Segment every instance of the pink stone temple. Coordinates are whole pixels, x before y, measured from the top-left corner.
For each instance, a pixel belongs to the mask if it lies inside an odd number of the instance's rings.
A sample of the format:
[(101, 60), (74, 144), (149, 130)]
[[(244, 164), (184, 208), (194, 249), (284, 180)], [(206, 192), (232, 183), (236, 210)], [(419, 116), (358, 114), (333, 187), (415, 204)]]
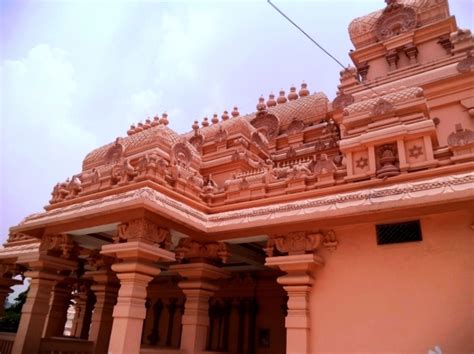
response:
[[(0, 300), (3, 305), (13, 286), (30, 277), (29, 290), (16, 334), (0, 333), (1, 354), (179, 354), (203, 353), (254, 354), (382, 353), (473, 353), (474, 109), (474, 41), (470, 30), (458, 28), (445, 0), (391, 0), (381, 10), (351, 21), (348, 32), (355, 48), (350, 54), (353, 64), (340, 72), (337, 96), (331, 103), (323, 92), (312, 93), (305, 83), (258, 100), (255, 114), (241, 115), (237, 107), (193, 123), (191, 132), (181, 135), (169, 128), (167, 114), (133, 125), (114, 141), (89, 153), (72, 177), (53, 186), (51, 201), (44, 209), (10, 228), (9, 238), (0, 251)], [(72, 321), (65, 332), (68, 311)]]

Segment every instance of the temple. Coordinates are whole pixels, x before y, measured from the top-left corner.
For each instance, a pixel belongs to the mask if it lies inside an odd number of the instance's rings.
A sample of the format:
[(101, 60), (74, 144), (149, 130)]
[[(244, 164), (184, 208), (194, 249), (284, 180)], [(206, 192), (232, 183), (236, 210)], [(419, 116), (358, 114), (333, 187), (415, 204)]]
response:
[[(0, 335), (1, 354), (63, 353), (100, 354), (218, 353), (243, 354), (376, 353), (425, 353), (436, 347), (446, 353), (470, 353), (474, 351), (472, 302), (474, 170), (474, 41), (470, 30), (458, 28), (445, 0), (390, 0), (383, 9), (352, 21), (348, 31), (355, 49), (349, 53), (354, 64), (341, 71), (337, 95), (331, 103), (323, 92), (311, 93), (306, 84), (258, 100), (255, 113), (242, 116), (237, 108), (193, 124), (190, 132), (181, 135), (169, 128), (167, 114), (131, 126), (120, 138), (87, 154), (81, 169), (69, 179), (54, 186), (48, 206), (10, 228), (9, 238), (0, 252), (0, 300), (3, 304), (12, 286), (30, 278), (29, 290), (16, 334)], [(67, 313), (73, 313), (72, 323), (65, 332)]]

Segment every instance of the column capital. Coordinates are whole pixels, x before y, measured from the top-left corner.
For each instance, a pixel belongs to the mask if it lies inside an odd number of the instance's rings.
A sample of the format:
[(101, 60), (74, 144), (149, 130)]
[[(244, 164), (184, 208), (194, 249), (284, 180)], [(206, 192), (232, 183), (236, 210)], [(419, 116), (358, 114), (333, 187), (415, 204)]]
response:
[(310, 254), (314, 253), (322, 246), (326, 247), (329, 251), (333, 251), (337, 248), (338, 242), (335, 234), (333, 230), (315, 230), (311, 231), (298, 231), (281, 234), (270, 235), (265, 250), (268, 257), (273, 257), (275, 249), (281, 254), (298, 255)]
[(222, 262), (225, 263), (230, 255), (230, 252), (228, 246), (225, 242), (205, 242), (199, 241), (189, 238), (180, 239), (175, 251), (177, 260), (180, 261), (187, 259), (192, 262), (211, 263), (218, 263)]
[(172, 245), (171, 239), (171, 235), (168, 229), (164, 228), (145, 218), (138, 218), (120, 224), (117, 229), (117, 235), (116, 242), (118, 243), (134, 241), (139, 241), (151, 244), (156, 244), (165, 249), (169, 250)]

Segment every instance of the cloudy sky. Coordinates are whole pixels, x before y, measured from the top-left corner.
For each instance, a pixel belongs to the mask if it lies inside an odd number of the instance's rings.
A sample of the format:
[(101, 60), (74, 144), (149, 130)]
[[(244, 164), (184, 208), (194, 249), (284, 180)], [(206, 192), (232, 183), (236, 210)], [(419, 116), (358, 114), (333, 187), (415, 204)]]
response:
[[(180, 132), (189, 131), (193, 120), (231, 109), (236, 104), (242, 114), (254, 110), (258, 97), (307, 82), (311, 91), (323, 91), (332, 99), (335, 94), (340, 68), (297, 31), (263, 0), (243, 1), (148, 1), (95, 0), (45, 1), (0, 0), (0, 133), (0, 242), (7, 237), (8, 227), (17, 223), (26, 215), (39, 211), (47, 204), (53, 185), (80, 171), (83, 157), (92, 149), (125, 135), (129, 125), (165, 111), (169, 114), (170, 126)], [(295, 1), (273, 0), (277, 5), (346, 65), (350, 62), (347, 52), (352, 48), (346, 28), (352, 19), (385, 6), (384, 0), (329, 0)], [(473, 24), (473, 0), (451, 0), (451, 11), (457, 18), (459, 26), (465, 28)]]

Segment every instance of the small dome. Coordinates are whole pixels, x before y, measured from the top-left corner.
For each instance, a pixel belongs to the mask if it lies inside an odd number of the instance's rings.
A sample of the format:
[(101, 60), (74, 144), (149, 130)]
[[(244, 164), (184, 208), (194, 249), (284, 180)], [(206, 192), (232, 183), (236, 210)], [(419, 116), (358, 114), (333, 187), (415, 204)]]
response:
[(292, 86), (290, 89), (290, 93), (288, 94), (288, 98), (290, 101), (295, 100), (298, 98), (298, 95), (296, 91), (296, 87)]
[(282, 104), (288, 101), (287, 100), (287, 99), (285, 95), (285, 91), (284, 90), (280, 90), (279, 95), (278, 99), (277, 97), (277, 102), (278, 104)]
[(240, 114), (239, 109), (238, 111), (238, 107), (234, 106), (233, 109), (232, 113), (231, 114), (233, 118), (234, 116), (234, 118), (239, 116)]
[(229, 119), (229, 115), (227, 111), (228, 110), (225, 110), (222, 115), (221, 117), (223, 121), (225, 121)]
[(271, 107), (276, 106), (277, 103), (275, 99), (275, 96), (272, 92), (269, 96), (269, 98), (266, 103), (268, 107)]
[(211, 120), (212, 124), (217, 124), (219, 121), (218, 115), (216, 114), (214, 114)]
[(302, 97), (308, 96), (310, 92), (309, 91), (307, 88), (307, 84), (303, 82), (301, 85), (301, 89), (299, 91), (299, 96)]
[(265, 110), (266, 108), (265, 100), (264, 99), (262, 95), (259, 99), (259, 101), (257, 105), (256, 106), (257, 111), (259, 111), (260, 112)]
[(202, 123), (201, 123), (203, 127), (205, 127), (209, 126), (209, 122), (207, 117), (204, 117)]

